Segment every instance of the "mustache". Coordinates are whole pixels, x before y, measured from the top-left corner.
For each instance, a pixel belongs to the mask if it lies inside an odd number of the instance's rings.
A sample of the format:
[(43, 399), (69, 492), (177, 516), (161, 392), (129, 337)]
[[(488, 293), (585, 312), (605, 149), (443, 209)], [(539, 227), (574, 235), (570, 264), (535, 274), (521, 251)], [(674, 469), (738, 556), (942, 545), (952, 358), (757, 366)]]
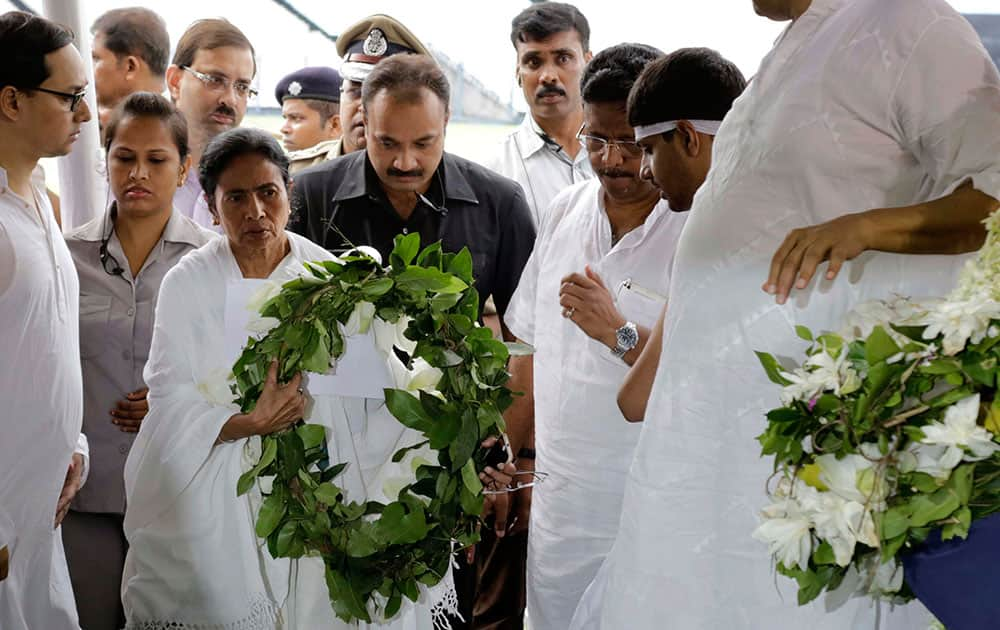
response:
[(618, 177), (637, 178), (636, 174), (620, 169), (603, 169), (598, 171), (598, 175), (603, 177), (614, 178)]
[(216, 108), (216, 109), (213, 113), (221, 114), (235, 118), (236, 117), (236, 113), (234, 109), (224, 104), (223, 104)]
[(387, 174), (392, 177), (421, 177), (425, 174), (423, 169), (417, 169), (409, 171), (405, 171), (398, 169), (394, 167), (388, 167)]
[(566, 96), (566, 92), (561, 88), (555, 85), (545, 85), (536, 92), (536, 99), (540, 99), (550, 95)]

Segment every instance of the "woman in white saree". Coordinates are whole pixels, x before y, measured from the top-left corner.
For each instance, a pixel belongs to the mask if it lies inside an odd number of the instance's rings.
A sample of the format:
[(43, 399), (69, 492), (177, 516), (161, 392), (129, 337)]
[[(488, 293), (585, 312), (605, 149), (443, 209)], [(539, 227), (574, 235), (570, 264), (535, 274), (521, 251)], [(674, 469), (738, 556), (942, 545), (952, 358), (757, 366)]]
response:
[[(327, 251), (284, 229), (288, 220), (288, 161), (274, 139), (257, 130), (237, 129), (218, 136), (207, 148), (198, 169), (211, 211), (227, 235), (186, 256), (163, 280), (145, 381), (149, 387), (149, 411), (126, 464), (125, 480), (128, 503), (124, 529), (130, 545), (122, 589), (128, 629), (195, 628), (202, 630), (269, 630), (279, 628), (354, 628), (333, 617), (321, 558), (273, 559), (254, 531), (259, 488), (237, 497), (237, 480), (259, 455), (259, 436), (284, 429), (305, 415), (310, 422), (326, 425), (330, 461), (350, 463), (341, 480), (348, 492), (364, 493), (369, 500), (383, 500), (381, 481), (398, 467), (390, 463), (392, 452), (419, 440), (386, 413), (367, 415), (365, 399), (316, 398), (308, 412), (300, 374), (286, 384), (277, 384), (273, 368), (255, 411), (241, 415), (225, 380), (236, 357), (224, 351), (227, 285), (248, 278), (265, 278), (280, 284), (303, 272), (303, 261), (332, 259)], [(401, 630), (424, 630), (432, 627), (430, 605), (407, 605), (393, 623), (381, 626)]]

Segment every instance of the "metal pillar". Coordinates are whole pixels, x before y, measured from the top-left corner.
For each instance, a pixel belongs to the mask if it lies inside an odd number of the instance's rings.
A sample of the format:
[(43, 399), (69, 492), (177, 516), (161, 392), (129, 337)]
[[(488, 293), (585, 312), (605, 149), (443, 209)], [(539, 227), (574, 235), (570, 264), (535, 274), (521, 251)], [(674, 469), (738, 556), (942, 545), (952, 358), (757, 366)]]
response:
[(100, 195), (98, 161), (100, 153), (99, 127), (91, 55), (89, 25), (84, 24), (80, 3), (76, 0), (44, 0), (44, 11), (47, 18), (72, 29), (76, 38), (75, 44), (85, 63), (89, 83), (86, 100), (93, 116), (91, 121), (83, 125), (80, 136), (75, 143), (71, 153), (58, 159), (59, 189), (63, 230), (68, 231), (84, 223), (104, 211), (105, 200)]

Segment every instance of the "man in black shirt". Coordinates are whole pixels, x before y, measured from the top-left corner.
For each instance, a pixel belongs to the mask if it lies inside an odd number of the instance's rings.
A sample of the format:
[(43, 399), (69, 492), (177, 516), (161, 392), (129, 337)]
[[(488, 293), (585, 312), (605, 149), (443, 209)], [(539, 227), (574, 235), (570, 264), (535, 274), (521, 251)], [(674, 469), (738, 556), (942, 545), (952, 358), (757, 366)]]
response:
[(492, 294), (500, 315), (504, 312), (534, 244), (535, 231), (523, 192), (516, 183), (462, 158), (443, 152), (450, 91), (446, 77), (431, 57), (403, 54), (385, 59), (376, 66), (363, 85), (362, 98), (365, 115), (366, 149), (302, 171), (295, 177), (292, 192), (292, 208), (296, 216), (292, 229), (335, 253), (359, 244), (375, 247), (387, 261), (396, 235), (419, 232), (423, 247), (441, 239), (444, 251), (455, 252), (466, 246), (472, 253), (476, 286), (482, 301)]

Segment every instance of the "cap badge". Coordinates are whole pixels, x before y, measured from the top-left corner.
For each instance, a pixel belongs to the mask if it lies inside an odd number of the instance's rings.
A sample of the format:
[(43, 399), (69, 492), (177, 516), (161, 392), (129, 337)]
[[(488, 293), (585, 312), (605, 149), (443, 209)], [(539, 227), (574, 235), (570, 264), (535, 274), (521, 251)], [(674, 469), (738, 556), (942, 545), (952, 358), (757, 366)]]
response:
[(298, 96), (302, 91), (302, 87), (300, 83), (296, 81), (292, 81), (289, 85), (287, 89), (289, 95), (294, 96)]
[(384, 33), (380, 28), (373, 28), (369, 33), (363, 45), (363, 51), (366, 55), (379, 57), (385, 54), (388, 47), (388, 43)]

